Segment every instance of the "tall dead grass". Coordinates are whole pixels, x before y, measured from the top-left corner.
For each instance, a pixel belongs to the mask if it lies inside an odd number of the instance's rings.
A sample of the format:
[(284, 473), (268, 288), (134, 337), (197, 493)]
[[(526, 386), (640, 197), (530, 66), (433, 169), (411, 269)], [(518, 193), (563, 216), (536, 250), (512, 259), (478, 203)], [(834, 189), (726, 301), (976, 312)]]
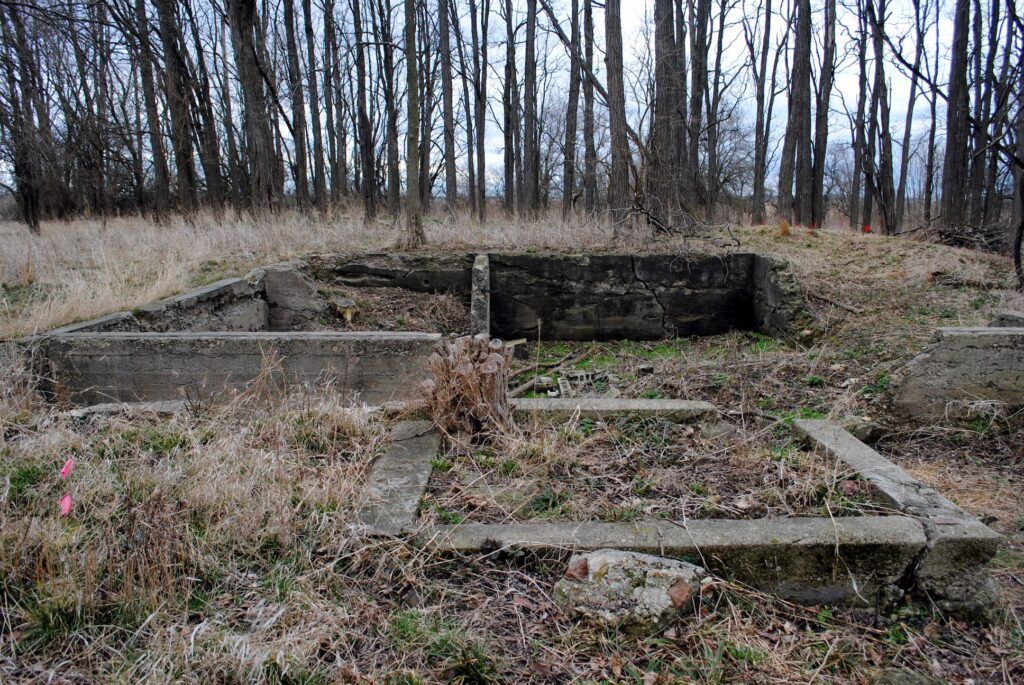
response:
[[(58, 325), (144, 304), (180, 291), (198, 282), (241, 273), (258, 264), (321, 251), (349, 252), (389, 248), (396, 243), (402, 228), (387, 219), (365, 224), (357, 211), (325, 216), (286, 213), (270, 217), (223, 218), (204, 213), (189, 219), (178, 217), (161, 226), (141, 217), (44, 223), (41, 237), (33, 237), (23, 225), (11, 222), (0, 224), (0, 339), (35, 333)], [(492, 212), (491, 221), (482, 225), (467, 216), (425, 222), (431, 248), (462, 249), (470, 246), (515, 249), (531, 246), (541, 249), (590, 249), (609, 243), (611, 232), (599, 222), (581, 220), (567, 223), (546, 216), (531, 222), (509, 219)]]
[[(168, 419), (142, 414), (82, 419), (38, 412), (0, 446), (0, 613), (5, 617), (0, 634), (14, 636), (12, 641), (0, 640), (0, 679), (37, 681), (48, 676), (26, 670), (34, 660), (56, 665), (66, 658), (85, 664), (90, 650), (128, 649), (144, 633), (151, 648), (146, 657), (146, 678), (195, 671), (188, 663), (193, 655), (207, 667), (244, 672), (286, 658), (289, 646), (270, 637), (257, 639), (259, 650), (230, 642), (220, 647), (215, 667), (194, 652), (196, 637), (179, 640), (190, 616), (229, 613), (228, 623), (281, 634), (283, 609), (248, 599), (252, 593), (286, 593), (302, 574), (316, 574), (350, 546), (347, 530), (366, 469), (383, 444), (387, 431), (372, 422), (365, 407), (344, 404), (335, 393), (293, 387), (290, 396), (269, 402), (250, 395), (217, 410), (184, 410)], [(306, 609), (329, 601), (324, 593), (288, 606), (290, 625), (300, 627), (314, 650), (317, 614)], [(59, 517), (57, 502), (65, 492), (70, 494), (74, 505), (68, 518)], [(58, 472), (68, 457), (75, 461), (67, 481)], [(250, 615), (230, 611), (237, 599)], [(209, 672), (193, 681), (217, 680)], [(164, 670), (149, 660), (167, 659)]]

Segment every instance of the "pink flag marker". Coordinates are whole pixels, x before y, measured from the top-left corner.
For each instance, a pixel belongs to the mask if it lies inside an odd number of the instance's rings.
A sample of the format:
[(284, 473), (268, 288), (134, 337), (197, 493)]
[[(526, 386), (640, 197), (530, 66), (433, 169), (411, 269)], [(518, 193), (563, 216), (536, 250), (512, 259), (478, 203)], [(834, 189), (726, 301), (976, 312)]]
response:
[(63, 466), (60, 471), (60, 476), (62, 480), (66, 480), (70, 473), (74, 465), (74, 459), (69, 457)]
[(72, 500), (70, 494), (66, 493), (60, 500), (59, 505), (60, 517), (66, 517), (70, 514), (72, 506)]

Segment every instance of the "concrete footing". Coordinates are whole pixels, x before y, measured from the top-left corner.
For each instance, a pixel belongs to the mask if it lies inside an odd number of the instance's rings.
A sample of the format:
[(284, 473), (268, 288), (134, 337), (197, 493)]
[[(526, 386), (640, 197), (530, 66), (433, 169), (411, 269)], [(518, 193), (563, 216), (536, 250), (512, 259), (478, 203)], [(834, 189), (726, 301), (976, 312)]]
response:
[(834, 423), (823, 420), (796, 420), (793, 428), (816, 449), (820, 449), (853, 471), (862, 479), (870, 482), (878, 494), (892, 505), (895, 512), (912, 517), (922, 526), (927, 542), (914, 562), (908, 576), (909, 587), (926, 596), (944, 611), (968, 617), (984, 617), (993, 607), (996, 600), (995, 588), (985, 566), (995, 556), (1002, 537), (934, 490), (921, 483)]
[(898, 582), (927, 542), (921, 525), (909, 517), (806, 518), (742, 520), (645, 521), (633, 523), (584, 522), (580, 523), (469, 524), (431, 527), (419, 533), (419, 539), (433, 550), (455, 552), (493, 552), (523, 549), (556, 549), (576, 552), (612, 548), (684, 559), (729, 579), (733, 579), (801, 603), (846, 602), (872, 606), (880, 600), (884, 606), (900, 595)]
[(364, 494), (365, 500), (359, 512), (359, 520), (375, 534), (397, 535), (412, 529), (418, 516), (419, 504), (427, 485), (432, 469), (432, 461), (437, 455), (440, 439), (429, 421), (406, 421), (398, 424), (392, 433), (392, 443), (386, 453), (376, 461), (370, 472)]
[(658, 417), (681, 423), (695, 422), (715, 418), (718, 414), (718, 409), (712, 404), (704, 401), (606, 398), (515, 398), (509, 401), (514, 411), (523, 414), (536, 413), (551, 417), (566, 418), (576, 415), (585, 418), (607, 418), (621, 415)]

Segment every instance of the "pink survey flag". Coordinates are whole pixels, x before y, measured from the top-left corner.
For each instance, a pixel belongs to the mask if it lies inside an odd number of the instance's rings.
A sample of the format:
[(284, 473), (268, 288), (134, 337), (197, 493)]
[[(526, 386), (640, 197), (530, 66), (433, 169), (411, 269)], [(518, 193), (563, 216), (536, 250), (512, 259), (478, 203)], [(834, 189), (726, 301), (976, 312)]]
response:
[(69, 457), (63, 466), (60, 471), (60, 476), (62, 480), (66, 480), (68, 477), (74, 465), (74, 459)]
[(72, 500), (70, 494), (66, 493), (60, 500), (59, 504), (60, 516), (65, 517), (69, 515), (71, 511), (72, 505)]

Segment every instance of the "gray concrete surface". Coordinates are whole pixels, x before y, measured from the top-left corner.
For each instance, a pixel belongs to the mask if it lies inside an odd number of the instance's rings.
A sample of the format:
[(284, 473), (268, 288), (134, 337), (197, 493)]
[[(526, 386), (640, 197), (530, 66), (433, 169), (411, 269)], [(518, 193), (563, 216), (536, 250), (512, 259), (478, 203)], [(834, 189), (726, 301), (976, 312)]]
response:
[(526, 549), (558, 549), (582, 551), (610, 548), (680, 558), (705, 567), (720, 576), (737, 580), (802, 603), (849, 602), (871, 606), (878, 600), (885, 604), (899, 597), (898, 581), (927, 543), (921, 524), (909, 517), (802, 518), (737, 520), (695, 520), (684, 522), (657, 520), (628, 523), (585, 522), (574, 523), (472, 524), (437, 526), (418, 533), (424, 544), (438, 551), (466, 552)]
[(979, 401), (1003, 403), (1011, 407), (1024, 405), (1024, 328), (1000, 327), (979, 327), (975, 328), (939, 328), (926, 349), (908, 363), (900, 374), (902, 379), (897, 389), (895, 407), (918, 421), (934, 421), (942, 418), (950, 409), (957, 410), (957, 406)]
[(54, 329), (44, 335), (57, 336), (71, 333), (196, 331), (251, 332), (268, 330), (268, 307), (262, 296), (262, 291), (243, 278), (227, 278), (171, 297), (141, 306), (131, 311), (120, 312)]
[(371, 469), (364, 492), (364, 502), (359, 512), (359, 520), (369, 527), (371, 532), (380, 534), (397, 535), (412, 529), (417, 519), (419, 504), (428, 482), (432, 469), (431, 460), (436, 458), (440, 440), (430, 421), (403, 421), (394, 428), (388, 451), (375, 462)]
[(267, 368), (267, 380), (283, 389), (288, 384), (333, 383), (338, 391), (372, 404), (419, 398), (422, 384), (429, 376), (427, 360), (440, 335), (420, 333), (261, 333), (88, 333), (50, 337), (39, 342), (43, 347), (41, 373), (47, 380), (44, 388), (53, 398), (79, 404), (172, 400), (191, 398), (219, 399), (245, 388)]
[(851, 469), (861, 478), (871, 483), (879, 494), (893, 506), (894, 510), (917, 519), (921, 522), (927, 539), (927, 545), (913, 566), (911, 576), (917, 591), (927, 596), (945, 611), (970, 618), (985, 617), (996, 606), (996, 591), (986, 566), (996, 553), (1002, 537), (933, 489), (928, 487), (857, 439), (836, 423), (825, 420), (796, 420), (793, 429), (812, 445)]
[(515, 412), (524, 414), (537, 412), (545, 415), (566, 418), (578, 413), (580, 417), (595, 418), (607, 418), (621, 415), (640, 416), (655, 416), (682, 423), (694, 422), (717, 417), (718, 411), (714, 405), (705, 401), (605, 398), (514, 398), (509, 401)]

